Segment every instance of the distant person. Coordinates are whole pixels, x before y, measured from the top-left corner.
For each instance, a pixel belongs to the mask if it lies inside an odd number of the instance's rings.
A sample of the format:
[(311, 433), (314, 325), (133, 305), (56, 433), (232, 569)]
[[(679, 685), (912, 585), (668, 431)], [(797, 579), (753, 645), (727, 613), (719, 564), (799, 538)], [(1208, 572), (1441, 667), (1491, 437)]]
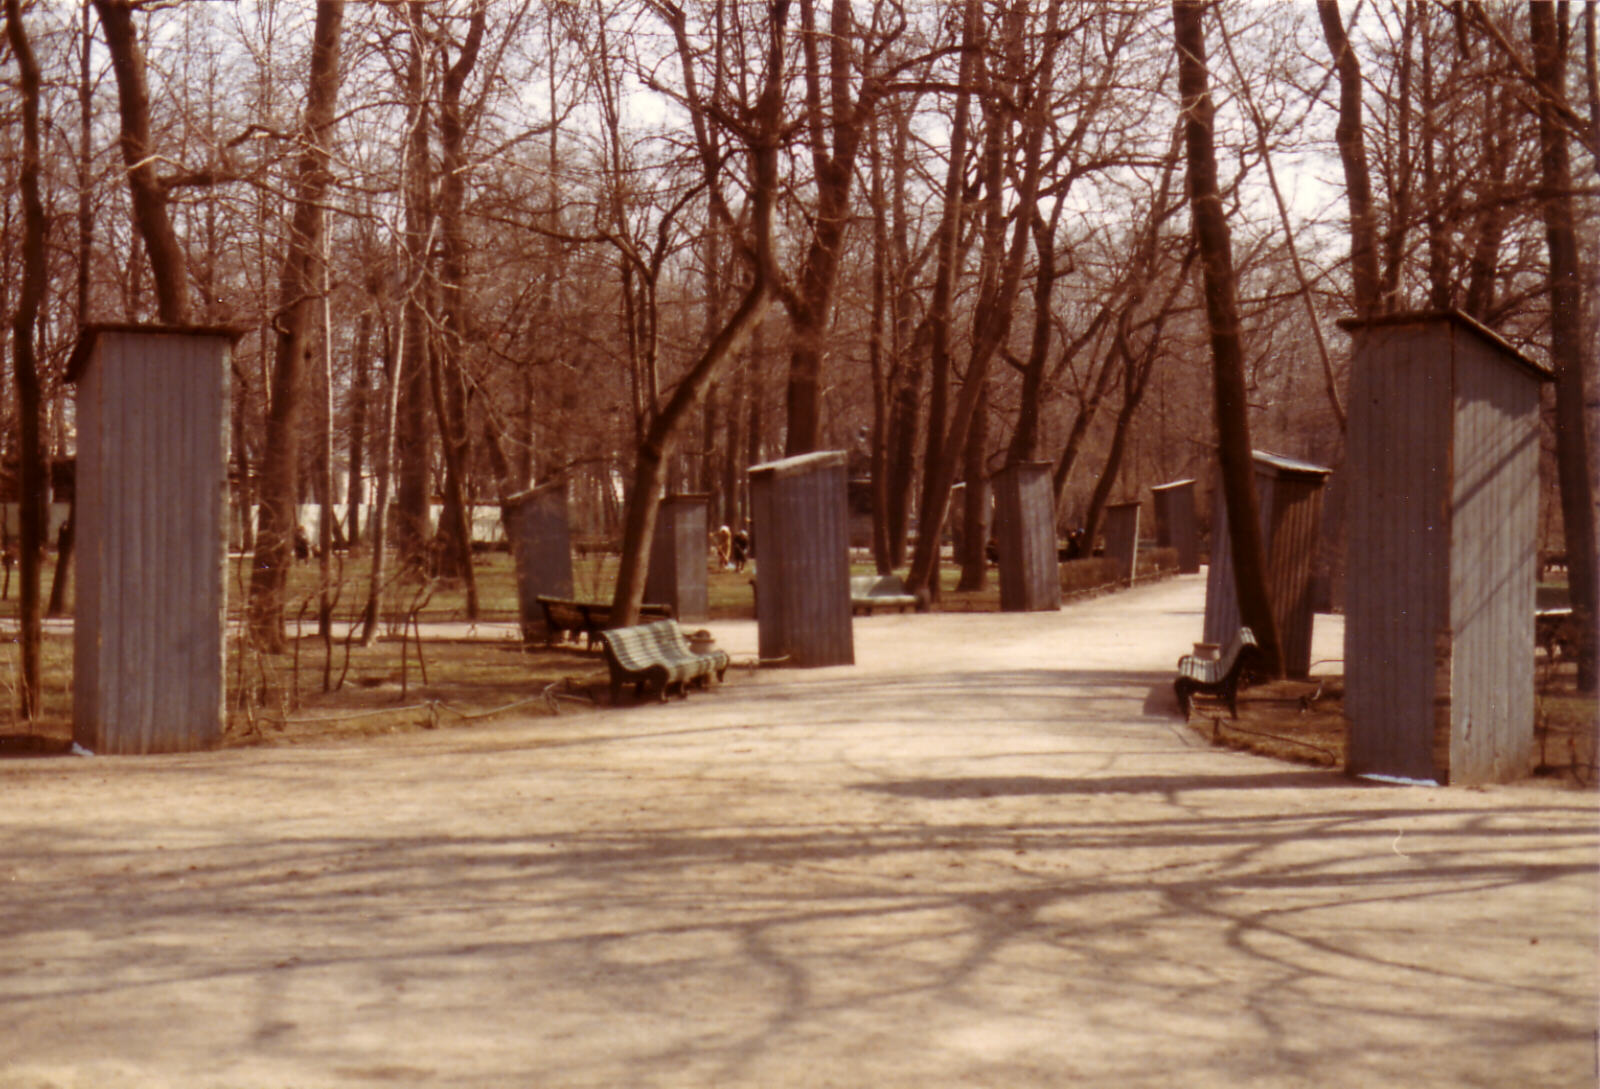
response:
[(731, 568), (731, 553), (733, 540), (731, 528), (725, 524), (719, 527), (716, 531), (714, 540), (719, 569), (726, 570)]
[(731, 559), (734, 571), (741, 572), (745, 569), (750, 555), (750, 535), (744, 527), (733, 534), (732, 539)]

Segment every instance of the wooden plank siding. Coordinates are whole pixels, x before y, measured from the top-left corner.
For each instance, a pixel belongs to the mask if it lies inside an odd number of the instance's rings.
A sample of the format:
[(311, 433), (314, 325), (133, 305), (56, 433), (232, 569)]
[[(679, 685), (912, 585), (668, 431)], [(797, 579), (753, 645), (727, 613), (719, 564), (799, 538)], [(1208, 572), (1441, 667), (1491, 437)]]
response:
[(700, 621), (706, 619), (709, 609), (707, 562), (709, 544), (708, 525), (708, 495), (685, 495), (665, 496), (659, 509), (646, 579), (645, 602), (667, 604), (679, 621)]
[(1051, 476), (1053, 465), (1047, 462), (1023, 462), (1006, 467), (995, 475), (996, 533), (999, 556), (1000, 604), (1002, 611), (1051, 611), (1061, 608), (1061, 579), (1055, 528), (1054, 492)]
[[(1254, 474), (1263, 544), (1267, 559), (1267, 590), (1279, 631), (1285, 671), (1289, 676), (1302, 677), (1308, 675), (1314, 614), (1311, 587), (1320, 530), (1322, 492), (1329, 472), (1328, 468), (1257, 450), (1254, 455)], [(1227, 645), (1241, 626), (1225, 506), (1220, 481), (1214, 492), (1212, 543), (1203, 634), (1205, 642)]]
[(1116, 564), (1116, 577), (1124, 583), (1132, 584), (1136, 573), (1140, 520), (1140, 504), (1136, 502), (1108, 505), (1105, 516), (1105, 556)]
[(191, 751), (219, 745), (225, 724), (224, 695), (228, 489), (227, 474), (231, 332), (109, 327), (87, 329), (72, 369), (78, 386), (77, 542), (78, 584), (74, 638), (74, 740), (96, 753), (133, 754)]
[(847, 462), (845, 452), (824, 451), (753, 466), (749, 472), (757, 582), (758, 647), (761, 659), (802, 667), (854, 664), (853, 632), (849, 585)]
[(1312, 592), (1312, 577), (1320, 535), (1323, 485), (1327, 475), (1280, 473), (1269, 490), (1271, 509), (1267, 519), (1272, 528), (1267, 575), (1268, 591), (1278, 625), (1284, 668), (1289, 677), (1306, 677), (1309, 673), (1314, 614)]
[(1515, 777), (1525, 772), (1532, 744), (1534, 535), (1536, 506), (1539, 371), (1491, 334), (1460, 314), (1393, 315), (1371, 322), (1340, 322), (1354, 337), (1348, 440), (1348, 543), (1345, 602), (1346, 714), (1349, 725), (1348, 771), (1463, 784)]
[(1199, 530), (1195, 496), (1196, 480), (1183, 479), (1152, 487), (1158, 547), (1176, 549), (1179, 573), (1188, 574), (1198, 573), (1200, 567)]

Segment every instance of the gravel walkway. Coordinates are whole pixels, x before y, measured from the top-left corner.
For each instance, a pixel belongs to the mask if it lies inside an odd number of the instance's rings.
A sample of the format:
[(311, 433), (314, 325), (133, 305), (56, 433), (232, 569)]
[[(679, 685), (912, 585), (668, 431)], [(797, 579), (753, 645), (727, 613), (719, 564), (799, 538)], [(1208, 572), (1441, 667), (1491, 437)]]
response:
[[(735, 672), (724, 689), (681, 702), (511, 721), (339, 745), (234, 750), (186, 757), (0, 760), (0, 1088), (325, 1086), (888, 1087), (1595, 1086), (1600, 819), (1595, 795), (1542, 784), (1471, 790), (1379, 786), (1205, 746), (1178, 725), (1170, 691), (1171, 665), (1197, 635), (1204, 585), (1191, 576), (1037, 615), (885, 615), (856, 621), (856, 667)], [(738, 659), (754, 656), (753, 623), (707, 624)], [(1317, 657), (1338, 656), (1338, 629), (1320, 628)]]

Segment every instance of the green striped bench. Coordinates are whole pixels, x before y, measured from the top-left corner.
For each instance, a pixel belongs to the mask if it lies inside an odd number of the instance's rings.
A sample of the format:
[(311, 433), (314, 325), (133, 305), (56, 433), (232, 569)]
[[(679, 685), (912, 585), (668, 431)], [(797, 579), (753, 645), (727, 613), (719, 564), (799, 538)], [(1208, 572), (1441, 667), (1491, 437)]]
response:
[(624, 685), (633, 683), (640, 698), (653, 689), (663, 702), (675, 685), (679, 695), (685, 698), (690, 682), (708, 683), (713, 674), (720, 683), (729, 664), (729, 654), (719, 649), (699, 654), (691, 650), (677, 621), (666, 619), (645, 624), (599, 631), (599, 635), (609, 671), (612, 700), (616, 702)]
[(864, 611), (869, 615), (879, 606), (896, 608), (903, 613), (908, 608), (918, 608), (918, 597), (908, 592), (902, 579), (896, 575), (863, 575), (850, 577), (850, 588), (852, 612)]
[(1233, 718), (1237, 719), (1237, 691), (1259, 652), (1259, 645), (1250, 628), (1241, 626), (1221, 655), (1214, 660), (1185, 654), (1178, 662), (1179, 675), (1174, 685), (1180, 711), (1187, 720), (1194, 696), (1203, 695), (1227, 704)]

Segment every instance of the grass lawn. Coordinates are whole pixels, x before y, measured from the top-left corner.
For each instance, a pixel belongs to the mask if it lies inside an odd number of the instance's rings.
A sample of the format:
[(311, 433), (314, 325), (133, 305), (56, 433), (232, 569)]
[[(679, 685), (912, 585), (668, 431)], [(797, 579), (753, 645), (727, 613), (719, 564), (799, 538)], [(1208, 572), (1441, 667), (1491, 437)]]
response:
[[(227, 650), (228, 745), (276, 744), (463, 726), (496, 713), (553, 714), (556, 699), (591, 690), (605, 679), (600, 654), (571, 647), (523, 649), (517, 639), (427, 639), (421, 644), (400, 638), (398, 619), (419, 603), (420, 622), (459, 621), (466, 619), (464, 587), (435, 581), (427, 585), (392, 583), (384, 593), (384, 634), (370, 647), (323, 642), (315, 633), (320, 581), (317, 563), (298, 563), (291, 573), (288, 614), (291, 637), (286, 654), (265, 655), (230, 637)], [(1342, 768), (1346, 749), (1341, 677), (1308, 681), (1282, 681), (1247, 689), (1241, 696), (1239, 721), (1197, 710), (1189, 727), (1213, 742), (1297, 762)], [(1569, 776), (1580, 784), (1594, 784), (1599, 716), (1595, 699), (1576, 694), (1573, 665), (1540, 657), (1537, 732), (1539, 773)], [(44, 641), (44, 713), (31, 724), (15, 720), (17, 652), (14, 640), (0, 659), (0, 756), (62, 752), (71, 741), (71, 636), (48, 632)], [(506, 553), (484, 553), (476, 558), (481, 620), (514, 621), (517, 615), (514, 575)], [(708, 573), (709, 614), (716, 619), (754, 618), (753, 571)], [(955, 591), (960, 571), (947, 563), (941, 570), (941, 611), (997, 611), (999, 604), (998, 576), (991, 570), (981, 590)], [(609, 601), (618, 562), (614, 554), (579, 558), (574, 569), (574, 595), (583, 600)], [(366, 597), (367, 575), (358, 561), (335, 566), (335, 618), (348, 621), (360, 612)], [(1063, 590), (1068, 596), (1107, 590), (1105, 561), (1087, 560), (1063, 565)], [(230, 567), (230, 615), (237, 620), (246, 589), (247, 559), (233, 558)], [(15, 619), (18, 590), (14, 584), (0, 600), (0, 617)], [(1541, 603), (1554, 600), (1564, 588), (1540, 586)], [(871, 564), (857, 563), (852, 574), (874, 573)], [(54, 568), (46, 566), (46, 589)]]

